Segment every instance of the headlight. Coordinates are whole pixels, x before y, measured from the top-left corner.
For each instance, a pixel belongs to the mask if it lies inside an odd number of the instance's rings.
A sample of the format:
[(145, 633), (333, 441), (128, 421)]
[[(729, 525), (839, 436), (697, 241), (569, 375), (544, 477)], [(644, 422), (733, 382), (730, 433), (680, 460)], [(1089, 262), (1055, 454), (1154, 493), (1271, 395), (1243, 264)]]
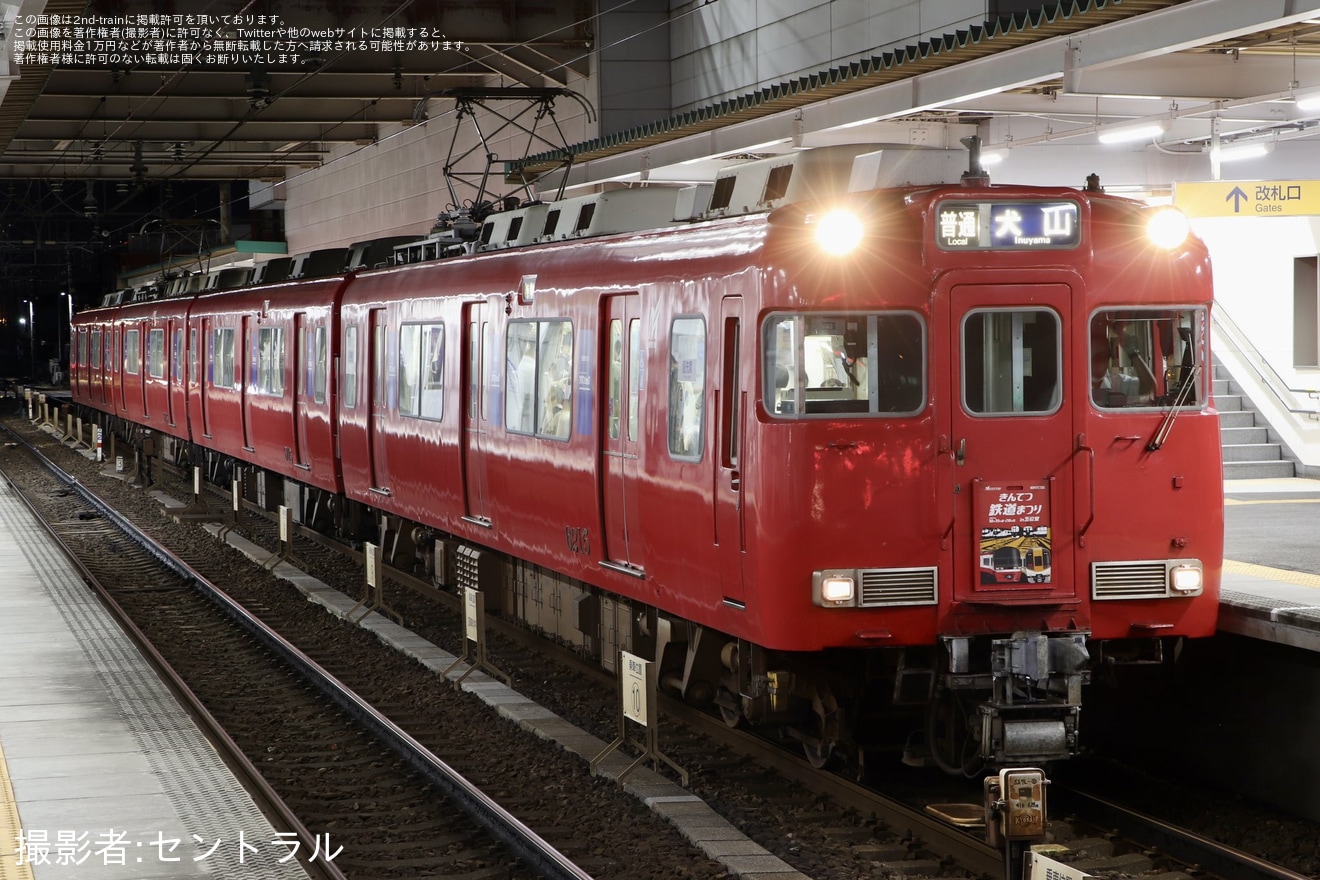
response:
[(813, 604), (824, 607), (849, 607), (855, 604), (856, 588), (855, 573), (851, 570), (828, 570), (813, 572)]
[(1199, 594), (1203, 586), (1203, 572), (1199, 566), (1183, 564), (1174, 566), (1169, 571), (1169, 586), (1172, 594), (1190, 595)]
[(855, 249), (860, 242), (863, 231), (860, 219), (849, 211), (840, 209), (829, 212), (817, 218), (815, 234), (818, 245), (826, 252), (835, 255), (844, 255)]
[(1176, 208), (1166, 207), (1154, 212), (1147, 224), (1147, 234), (1150, 240), (1159, 247), (1172, 250), (1182, 245), (1190, 233), (1190, 225), (1186, 215)]

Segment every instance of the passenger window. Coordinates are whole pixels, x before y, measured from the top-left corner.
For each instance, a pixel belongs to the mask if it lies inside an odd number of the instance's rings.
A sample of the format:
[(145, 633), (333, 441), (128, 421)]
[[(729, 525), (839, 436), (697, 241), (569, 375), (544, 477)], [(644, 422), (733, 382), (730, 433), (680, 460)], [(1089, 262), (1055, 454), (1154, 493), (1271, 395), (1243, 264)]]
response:
[(343, 381), (342, 396), (343, 404), (346, 409), (352, 409), (356, 407), (357, 387), (357, 326), (350, 326), (345, 329), (342, 358), (343, 368)]
[(198, 380), (199, 361), (198, 342), (198, 330), (194, 328), (189, 331), (189, 348), (188, 352), (189, 374), (189, 384), (196, 384)]
[(141, 368), (140, 345), (140, 330), (127, 330), (124, 335), (124, 369), (127, 374), (135, 375), (139, 373)]
[(212, 383), (215, 387), (226, 388), (235, 388), (234, 340), (235, 332), (233, 328), (223, 328), (214, 330), (212, 345)]
[(164, 378), (165, 372), (165, 361), (164, 344), (165, 334), (163, 329), (153, 329), (148, 331), (148, 341), (147, 364), (149, 376), (157, 379)]
[(607, 401), (607, 429), (609, 439), (616, 440), (620, 438), (621, 414), (623, 410), (622, 371), (623, 367), (622, 322), (616, 318), (610, 321), (608, 343), (610, 354), (607, 379), (608, 396)]
[(1128, 309), (1100, 311), (1091, 317), (1089, 339), (1089, 394), (1094, 405), (1102, 409), (1184, 406), (1197, 407), (1204, 401), (1202, 367), (1205, 360), (1206, 314), (1205, 309)]
[(184, 337), (184, 332), (182, 328), (176, 328), (174, 335), (172, 357), (172, 374), (175, 382), (181, 382), (183, 377)]
[(399, 409), (401, 414), (439, 420), (443, 413), (443, 325), (408, 324), (401, 327), (399, 373)]
[(509, 324), (506, 341), (505, 428), (512, 432), (564, 440), (570, 436), (572, 375), (572, 325), (568, 320), (550, 321), (514, 321)]
[(314, 360), (312, 372), (313, 378), (313, 399), (318, 404), (323, 404), (325, 400), (327, 367), (327, 333), (325, 327), (317, 327), (314, 332), (314, 347), (313, 356)]
[(772, 414), (783, 418), (885, 416), (913, 415), (925, 407), (925, 328), (918, 314), (906, 312), (880, 312), (876, 313), (816, 313), (771, 315), (762, 329), (764, 406)]
[(91, 331), (90, 354), (90, 359), (87, 361), (92, 368), (99, 371), (103, 368), (102, 345), (102, 333), (99, 329)]
[(998, 415), (1044, 413), (1056, 410), (1061, 402), (1060, 362), (1061, 338), (1059, 319), (1053, 311), (1041, 310), (987, 310), (970, 313), (964, 318), (962, 337), (963, 389), (964, 405), (969, 412), (982, 415)]
[(284, 328), (260, 328), (258, 334), (257, 371), (257, 390), (262, 393), (283, 395), (286, 359), (285, 350)]
[(678, 459), (700, 460), (704, 444), (704, 415), (706, 336), (704, 321), (698, 317), (677, 318), (671, 326), (669, 367), (668, 445), (671, 456)]
[(628, 441), (636, 441), (638, 437), (639, 415), (639, 404), (641, 379), (640, 321), (632, 318), (629, 322), (629, 388), (628, 411)]

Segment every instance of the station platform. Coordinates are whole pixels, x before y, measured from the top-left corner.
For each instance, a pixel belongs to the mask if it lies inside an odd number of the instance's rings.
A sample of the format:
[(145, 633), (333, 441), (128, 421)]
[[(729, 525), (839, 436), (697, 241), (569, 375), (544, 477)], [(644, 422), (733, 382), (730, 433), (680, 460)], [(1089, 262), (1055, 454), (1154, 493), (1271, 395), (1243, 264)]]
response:
[[(1250, 518), (1264, 524), (1263, 534), (1248, 537), (1226, 553), (1230, 557), (1245, 544), (1251, 546), (1256, 561), (1224, 560), (1219, 626), (1220, 631), (1313, 651), (1320, 650), (1320, 481), (1305, 479), (1225, 480), (1225, 514), (1232, 514), (1250, 504)], [(1280, 565), (1260, 565), (1260, 559), (1281, 559)], [(1230, 535), (1240, 530), (1232, 527)]]
[(0, 880), (142, 880), (215, 876), (231, 878), (307, 878), (296, 858), (280, 863), (290, 852), (172, 695), (86, 587), (78, 573), (37, 523), (7, 482), (0, 480)]

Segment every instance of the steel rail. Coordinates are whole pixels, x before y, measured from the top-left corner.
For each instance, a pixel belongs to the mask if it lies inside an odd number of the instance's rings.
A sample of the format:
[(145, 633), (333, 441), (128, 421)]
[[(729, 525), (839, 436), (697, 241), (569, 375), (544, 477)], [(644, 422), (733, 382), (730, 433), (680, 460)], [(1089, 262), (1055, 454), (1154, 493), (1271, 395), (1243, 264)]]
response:
[(476, 823), (509, 848), (518, 859), (547, 880), (592, 880), (591, 876), (329, 673), (296, 647), (268, 627), (185, 562), (147, 535), (25, 440), (4, 426), (0, 426), (44, 465), (53, 474), (173, 572), (191, 582), (238, 625), (310, 681), (322, 693), (398, 754), (407, 764), (442, 791)]

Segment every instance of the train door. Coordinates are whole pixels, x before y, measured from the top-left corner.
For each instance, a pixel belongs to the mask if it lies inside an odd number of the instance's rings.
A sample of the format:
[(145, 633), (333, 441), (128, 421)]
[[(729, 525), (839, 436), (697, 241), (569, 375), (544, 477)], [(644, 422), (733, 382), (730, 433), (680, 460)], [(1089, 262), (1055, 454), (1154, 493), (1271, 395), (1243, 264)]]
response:
[(604, 559), (606, 563), (637, 574), (643, 569), (642, 553), (638, 491), (641, 373), (639, 298), (636, 293), (605, 297), (602, 350), (609, 353), (605, 368), (600, 469), (604, 527)]
[(1073, 478), (1076, 456), (1072, 415), (1063, 395), (1064, 342), (1070, 322), (1070, 289), (1062, 284), (952, 286), (950, 336), (952, 439), (948, 449), (956, 486), (953, 537), (953, 595), (956, 602), (1068, 601), (1076, 596), (1076, 585), (1071, 574), (1074, 529)]
[(744, 607), (746, 602), (743, 573), (745, 545), (741, 457), (748, 383), (741, 351), (743, 300), (740, 296), (723, 297), (721, 305), (719, 384), (716, 388), (718, 425), (714, 496), (715, 510), (715, 538), (721, 560), (723, 595), (726, 604)]
[(385, 309), (371, 309), (369, 318), (370, 334), (368, 361), (371, 366), (370, 397), (368, 428), (371, 466), (371, 490), (388, 496), (389, 475), (386, 453), (386, 431), (389, 415), (387, 388), (388, 349), (387, 318)]
[(168, 353), (166, 367), (167, 375), (166, 420), (172, 426), (178, 426), (177, 402), (183, 398), (179, 393), (183, 382), (184, 332), (178, 319), (170, 319), (167, 324), (166, 344)]
[(201, 413), (201, 428), (202, 436), (209, 439), (213, 436), (210, 418), (211, 399), (216, 383), (215, 371), (217, 367), (213, 322), (210, 318), (201, 320), (201, 344), (205, 346), (205, 368), (198, 384), (198, 391)]
[(492, 340), (487, 305), (481, 301), (463, 305), (463, 351), (465, 355), (463, 390), (463, 469), (465, 508), (464, 519), (485, 526), (491, 524), (487, 467), (489, 373)]
[(305, 411), (308, 401), (311, 383), (310, 378), (312, 368), (307, 337), (307, 323), (305, 313), (294, 313), (294, 344), (295, 348), (294, 369), (295, 373), (294, 388), (294, 404), (292, 408), (293, 428), (293, 438), (292, 461), (295, 467), (307, 469), (306, 454), (306, 424)]
[(255, 338), (250, 316), (242, 316), (238, 360), (240, 364), (238, 385), (239, 397), (239, 411), (242, 424), (243, 450), (247, 452), (255, 452), (251, 434), (252, 417), (248, 411), (250, 377), (255, 378), (256, 364)]

